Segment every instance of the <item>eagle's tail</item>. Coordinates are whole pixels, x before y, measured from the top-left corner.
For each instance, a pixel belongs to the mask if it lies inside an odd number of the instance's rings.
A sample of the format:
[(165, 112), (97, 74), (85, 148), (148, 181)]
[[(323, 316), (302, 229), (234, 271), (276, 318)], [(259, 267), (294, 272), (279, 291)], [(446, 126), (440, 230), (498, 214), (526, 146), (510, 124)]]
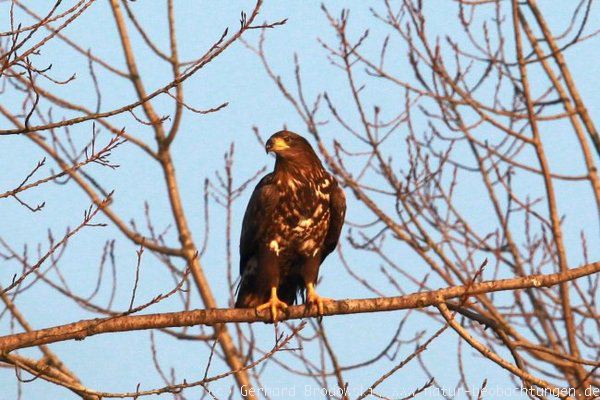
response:
[(257, 291), (258, 287), (255, 274), (244, 274), (241, 278), (237, 290), (237, 298), (235, 304), (235, 308), (249, 308), (256, 307), (268, 300), (268, 293), (265, 298), (264, 294)]
[(296, 275), (292, 275), (287, 277), (280, 285), (277, 292), (280, 299), (289, 305), (296, 304), (299, 297), (303, 300), (305, 287), (302, 277)]
[[(262, 292), (260, 283), (257, 277), (257, 259), (253, 257), (248, 260), (245, 263), (244, 268), (241, 268), (242, 273), (240, 277), (240, 281), (236, 290), (237, 298), (235, 304), (235, 308), (249, 308), (256, 307), (261, 304), (264, 297), (260, 292)], [(242, 259), (240, 262), (244, 263)]]
[[(270, 289), (259, 279), (255, 273), (250, 273), (246, 272), (241, 278), (237, 290), (237, 297), (235, 305), (236, 308), (254, 308), (269, 301), (270, 295)], [(299, 276), (288, 276), (278, 287), (277, 292), (279, 299), (289, 305), (296, 304), (298, 298), (304, 299), (304, 291), (305, 289), (303, 279)]]

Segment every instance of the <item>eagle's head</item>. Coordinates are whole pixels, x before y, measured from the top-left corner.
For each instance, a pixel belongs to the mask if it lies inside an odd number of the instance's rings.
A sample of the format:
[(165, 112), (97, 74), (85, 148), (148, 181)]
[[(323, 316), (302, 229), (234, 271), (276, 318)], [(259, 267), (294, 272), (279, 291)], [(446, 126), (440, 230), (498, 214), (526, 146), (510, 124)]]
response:
[(305, 138), (295, 133), (289, 131), (283, 130), (272, 135), (268, 140), (266, 144), (266, 153), (272, 152), (275, 153), (278, 159), (289, 162), (296, 162), (307, 163), (318, 159), (311, 146)]

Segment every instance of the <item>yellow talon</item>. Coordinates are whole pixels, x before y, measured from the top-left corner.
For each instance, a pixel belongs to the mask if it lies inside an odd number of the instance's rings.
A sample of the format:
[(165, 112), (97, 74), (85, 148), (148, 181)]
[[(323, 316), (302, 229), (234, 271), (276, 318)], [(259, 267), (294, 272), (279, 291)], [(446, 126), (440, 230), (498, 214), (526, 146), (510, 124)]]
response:
[(271, 287), (271, 296), (268, 302), (265, 303), (256, 307), (256, 312), (258, 313), (265, 309), (270, 309), (271, 312), (272, 322), (275, 323), (278, 321), (278, 315), (277, 311), (279, 307), (283, 312), (287, 311), (288, 305), (284, 302), (279, 299), (277, 295), (277, 287)]
[(324, 312), (324, 302), (334, 301), (333, 299), (319, 296), (316, 291), (312, 282), (307, 285), (307, 294), (306, 305), (310, 307), (313, 304), (317, 306), (318, 314), (319, 316), (323, 316)]

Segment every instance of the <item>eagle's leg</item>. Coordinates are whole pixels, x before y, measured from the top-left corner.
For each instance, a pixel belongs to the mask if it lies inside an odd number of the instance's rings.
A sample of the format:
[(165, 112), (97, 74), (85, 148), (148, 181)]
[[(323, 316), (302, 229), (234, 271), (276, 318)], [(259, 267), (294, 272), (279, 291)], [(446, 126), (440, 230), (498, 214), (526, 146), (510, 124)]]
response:
[(271, 312), (272, 322), (276, 323), (278, 319), (278, 309), (281, 309), (283, 313), (287, 310), (288, 306), (287, 304), (279, 299), (277, 293), (277, 287), (271, 287), (271, 296), (268, 302), (258, 306), (256, 309), (257, 313), (269, 308)]
[(324, 303), (326, 302), (333, 301), (333, 299), (325, 297), (321, 297), (315, 290), (314, 283), (311, 282), (306, 285), (307, 290), (307, 294), (306, 303), (307, 306), (315, 305), (317, 306), (318, 314), (319, 316), (323, 316), (324, 312)]
[(324, 302), (332, 301), (332, 299), (319, 296), (315, 289), (315, 284), (317, 280), (321, 259), (320, 254), (314, 256), (306, 259), (302, 269), (302, 273), (306, 288), (306, 301), (305, 303), (307, 307), (316, 306), (318, 311), (318, 315), (322, 317), (324, 313)]

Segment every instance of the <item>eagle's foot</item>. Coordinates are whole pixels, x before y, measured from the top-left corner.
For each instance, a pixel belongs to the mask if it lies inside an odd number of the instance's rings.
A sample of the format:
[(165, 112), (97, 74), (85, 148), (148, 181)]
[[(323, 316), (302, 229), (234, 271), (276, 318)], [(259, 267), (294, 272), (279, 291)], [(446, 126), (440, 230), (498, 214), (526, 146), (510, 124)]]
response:
[(333, 299), (319, 296), (314, 287), (314, 283), (309, 283), (307, 286), (307, 290), (306, 307), (310, 307), (314, 305), (317, 307), (319, 317), (322, 317), (324, 313), (324, 303), (333, 301)]
[(281, 309), (282, 312), (287, 312), (288, 306), (287, 304), (279, 299), (277, 295), (277, 288), (273, 287), (271, 290), (271, 296), (268, 302), (258, 306), (256, 309), (257, 314), (266, 309), (270, 309), (272, 322), (275, 323), (278, 321), (278, 309)]

